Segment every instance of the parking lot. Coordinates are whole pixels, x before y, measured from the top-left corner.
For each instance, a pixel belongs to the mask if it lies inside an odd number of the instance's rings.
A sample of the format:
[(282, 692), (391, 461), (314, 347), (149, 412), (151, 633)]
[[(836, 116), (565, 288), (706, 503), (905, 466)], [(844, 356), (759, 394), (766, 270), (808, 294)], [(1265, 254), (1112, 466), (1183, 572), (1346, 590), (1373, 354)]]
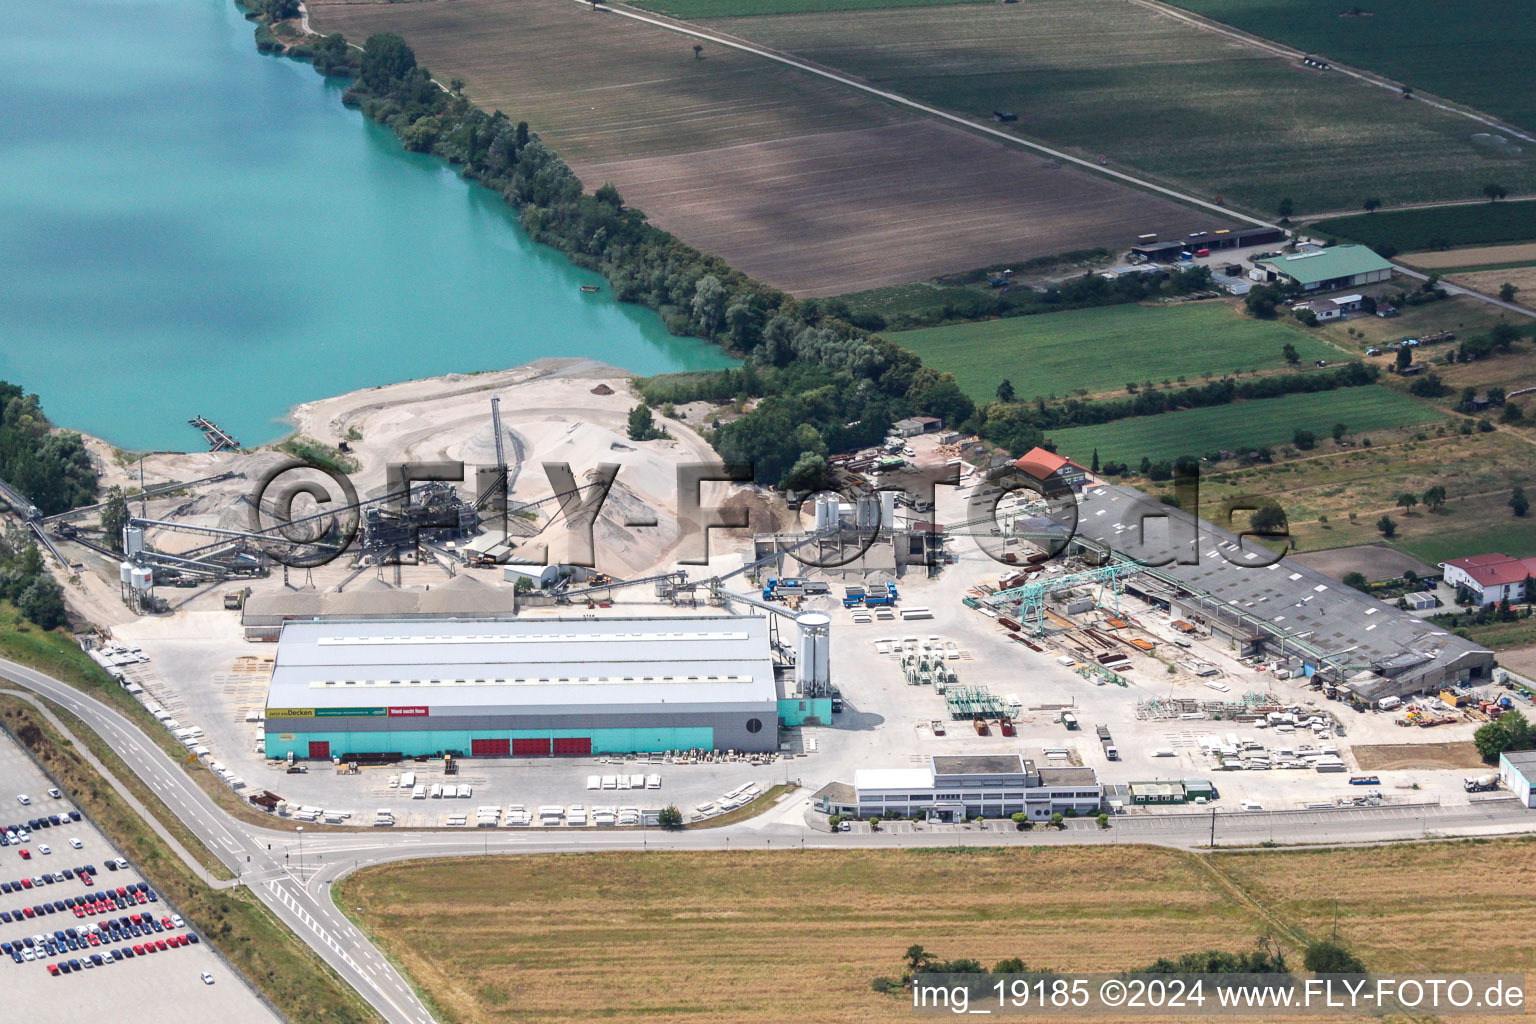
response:
[[(9, 953), (0, 958), (0, 983), (8, 1020), (109, 1019), (122, 1024), (213, 1019), (239, 1024), (280, 1020), (207, 945), (190, 922), (174, 925), (178, 910), (159, 897), (131, 865), (114, 870), (119, 854), (87, 819), (71, 819), (75, 807), (66, 794), (51, 796), (49, 780), (8, 736), (0, 735), (0, 823), (5, 829), (58, 815), (62, 823), (29, 830), (29, 838), (0, 848), (0, 891), (0, 923), (0, 941), (24, 952), (20, 964)], [(124, 930), (120, 919), (149, 914), (157, 924), (171, 918), (172, 926), (144, 931), (137, 918)], [(68, 949), (69, 930), (96, 938), (73, 950)], [(58, 931), (66, 934), (63, 950), (53, 955), (45, 945)], [(144, 903), (119, 892), (144, 885)], [(156, 952), (129, 955), (135, 946), (156, 945)], [(79, 961), (80, 969), (64, 970), (69, 961)]]

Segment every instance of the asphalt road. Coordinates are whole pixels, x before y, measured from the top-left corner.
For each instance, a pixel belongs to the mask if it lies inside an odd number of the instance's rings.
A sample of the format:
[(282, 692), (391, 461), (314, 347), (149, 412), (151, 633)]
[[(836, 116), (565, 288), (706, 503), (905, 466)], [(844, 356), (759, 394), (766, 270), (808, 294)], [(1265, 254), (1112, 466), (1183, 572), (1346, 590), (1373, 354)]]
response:
[[(1353, 844), (1532, 831), (1536, 816), (1513, 798), (1481, 800), (1468, 806), (1423, 805), (1266, 812), (1173, 813), (1119, 817), (1104, 831), (1090, 820), (1075, 821), (1068, 829), (1020, 832), (1004, 826), (939, 831), (908, 823), (892, 823), (881, 830), (831, 834), (783, 821), (770, 824), (747, 822), (714, 829), (680, 831), (513, 831), (505, 829), (452, 832), (388, 829), (320, 832), (304, 835), (247, 824), (228, 815), (134, 724), (113, 709), (69, 685), (0, 658), (0, 677), (59, 703), (108, 740), (129, 768), (149, 785), (202, 843), (241, 877), (235, 882), (208, 880), (215, 885), (245, 884), (389, 1021), (404, 1024), (432, 1021), (429, 1013), (391, 963), (336, 909), (328, 890), (333, 881), (361, 867), (406, 859), (592, 851), (880, 848), (975, 845), (1001, 846), (1145, 843), (1190, 850), (1209, 847), (1214, 819), (1217, 846), (1250, 846), (1271, 842), (1289, 847)], [(208, 873), (177, 848), (205, 880)]]

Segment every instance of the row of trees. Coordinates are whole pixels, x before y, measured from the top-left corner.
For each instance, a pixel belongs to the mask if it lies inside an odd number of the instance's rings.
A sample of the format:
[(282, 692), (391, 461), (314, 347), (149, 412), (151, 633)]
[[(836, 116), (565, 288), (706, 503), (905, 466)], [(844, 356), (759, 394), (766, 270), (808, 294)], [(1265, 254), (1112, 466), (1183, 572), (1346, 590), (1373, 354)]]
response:
[(1288, 394), (1325, 391), (1374, 383), (1380, 373), (1375, 367), (1360, 363), (1350, 363), (1329, 372), (1276, 375), (1239, 382), (1230, 378), (1180, 389), (1142, 389), (1127, 398), (1098, 401), (1069, 400), (1049, 407), (1042, 399), (1030, 406), (999, 402), (979, 410), (974, 426), (983, 436), (1015, 451), (1037, 443), (1044, 431), (1075, 426), (1100, 424), (1137, 416), (1155, 415), (1171, 411), (1227, 404), (1234, 401), (1277, 397)]

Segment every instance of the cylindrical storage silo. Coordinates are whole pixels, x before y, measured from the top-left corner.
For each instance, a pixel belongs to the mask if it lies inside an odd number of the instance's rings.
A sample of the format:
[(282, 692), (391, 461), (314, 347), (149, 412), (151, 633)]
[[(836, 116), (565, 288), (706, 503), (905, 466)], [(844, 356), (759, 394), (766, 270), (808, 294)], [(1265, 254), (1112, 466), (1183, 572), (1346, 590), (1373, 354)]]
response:
[(814, 611), (800, 614), (795, 618), (799, 631), (799, 641), (796, 668), (797, 682), (802, 693), (824, 693), (830, 685), (829, 652), (829, 640), (831, 616), (824, 612)]
[(124, 553), (130, 557), (144, 549), (144, 534), (142, 528), (128, 526), (123, 529)]
[(130, 582), (133, 589), (137, 591), (147, 591), (153, 587), (153, 571), (151, 567), (134, 565), (131, 569), (131, 575)]
[(133, 563), (124, 560), (120, 565), (120, 582), (124, 585), (130, 585), (132, 578)]

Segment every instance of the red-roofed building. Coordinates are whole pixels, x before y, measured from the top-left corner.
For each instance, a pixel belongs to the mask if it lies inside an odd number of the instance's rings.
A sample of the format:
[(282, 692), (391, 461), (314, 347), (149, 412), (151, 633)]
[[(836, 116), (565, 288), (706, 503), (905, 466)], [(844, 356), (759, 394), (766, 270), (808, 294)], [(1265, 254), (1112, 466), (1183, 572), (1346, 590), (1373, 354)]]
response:
[(1525, 581), (1527, 577), (1536, 577), (1536, 558), (1515, 559), (1497, 552), (1440, 562), (1447, 585), (1469, 590), (1480, 605), (1496, 604), (1507, 598), (1512, 602), (1523, 600), (1525, 596)]
[(1012, 464), (1017, 471), (1045, 486), (1048, 482), (1068, 485), (1075, 491), (1081, 489), (1088, 479), (1089, 471), (1061, 455), (1036, 446)]

